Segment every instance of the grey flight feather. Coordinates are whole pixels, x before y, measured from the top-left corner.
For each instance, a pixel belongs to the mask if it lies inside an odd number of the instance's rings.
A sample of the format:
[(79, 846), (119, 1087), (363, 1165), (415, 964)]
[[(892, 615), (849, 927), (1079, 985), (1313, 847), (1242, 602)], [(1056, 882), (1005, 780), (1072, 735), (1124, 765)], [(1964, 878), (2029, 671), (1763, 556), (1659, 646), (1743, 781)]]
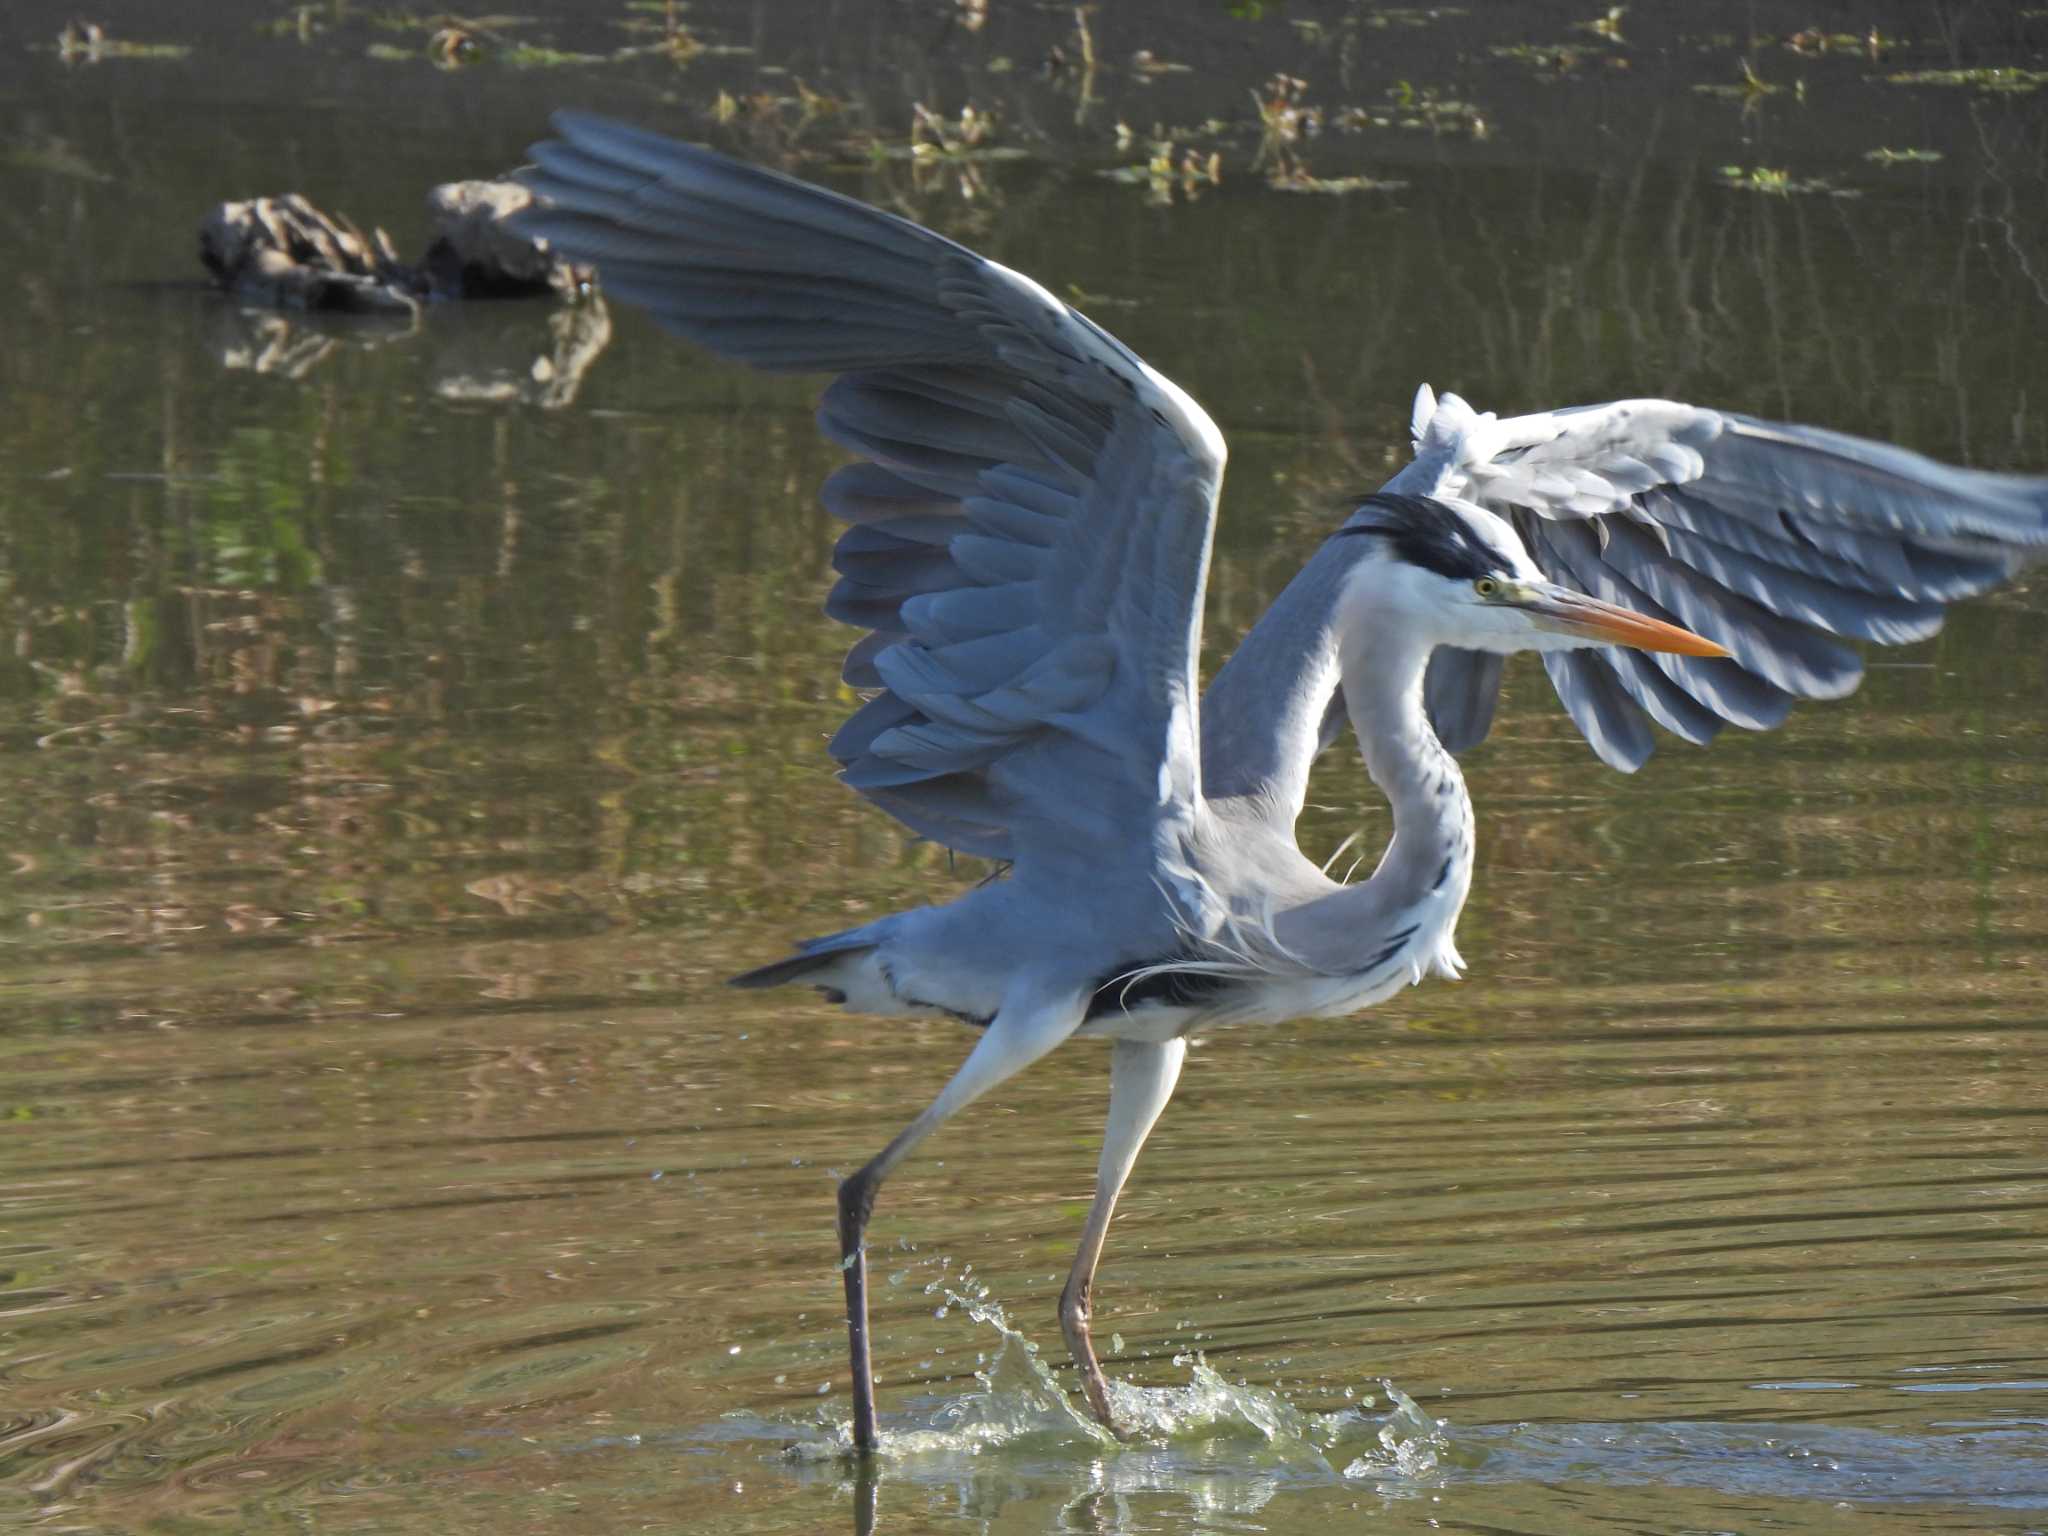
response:
[(871, 631), (847, 655), (846, 681), (882, 691), (858, 709), (832, 743), (846, 781), (918, 832), (961, 850), (1031, 865), (1097, 862), (1106, 846), (1138, 842), (1145, 870), (1199, 798), (1195, 675), (1202, 596), (1224, 451), (1220, 435), (1201, 409), (1117, 342), (1034, 283), (912, 223), (806, 184), (595, 117), (563, 112), (524, 178), (542, 203), (520, 223), (574, 259), (594, 263), (612, 295), (644, 306), (666, 327), (724, 356), (768, 369), (839, 373), (819, 406), (822, 431), (861, 458), (826, 481), (825, 507), (850, 526), (837, 545), (830, 614)]

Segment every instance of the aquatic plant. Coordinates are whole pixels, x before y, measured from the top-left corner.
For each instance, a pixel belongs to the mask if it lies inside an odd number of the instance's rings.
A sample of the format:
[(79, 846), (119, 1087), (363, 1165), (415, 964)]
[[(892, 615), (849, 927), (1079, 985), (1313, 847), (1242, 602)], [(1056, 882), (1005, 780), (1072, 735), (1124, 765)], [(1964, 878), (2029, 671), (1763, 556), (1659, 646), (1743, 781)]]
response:
[(1852, 198), (1862, 195), (1855, 190), (1840, 188), (1823, 178), (1797, 178), (1786, 169), (1724, 165), (1716, 173), (1721, 185), (1734, 189), (1783, 196), (1806, 194), (1820, 194), (1840, 198)]
[(2048, 71), (2032, 70), (2014, 66), (1930, 69), (1894, 73), (1884, 77), (1891, 84), (1965, 87), (1983, 91), (2016, 94), (2031, 92), (2048, 81)]

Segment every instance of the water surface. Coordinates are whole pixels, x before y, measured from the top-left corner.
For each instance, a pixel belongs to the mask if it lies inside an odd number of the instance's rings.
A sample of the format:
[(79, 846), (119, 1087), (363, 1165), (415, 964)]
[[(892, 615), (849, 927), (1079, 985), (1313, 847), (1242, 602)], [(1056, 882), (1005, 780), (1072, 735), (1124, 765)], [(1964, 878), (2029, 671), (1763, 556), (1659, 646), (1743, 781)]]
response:
[[(439, 309), (412, 331), (251, 315), (196, 283), (190, 231), (218, 198), (298, 189), (417, 248), (426, 186), (512, 164), (557, 102), (599, 105), (810, 173), (933, 222), (1082, 301), (1209, 406), (1234, 447), (1207, 631), (1220, 658), (1359, 490), (1395, 464), (1420, 379), (1502, 411), (1652, 392), (1824, 423), (1988, 467), (2048, 470), (2048, 152), (2038, 94), (1891, 83), (1906, 70), (2042, 62), (2039, 19), (1948, 36), (1905, 14), (1881, 56), (1783, 46), (1807, 19), (1703, 11), (1695, 29), (1604, 41), (1563, 8), (1501, 22), (1329, 6), (1170, 27), (1140, 7), (1094, 22), (1100, 68), (1083, 90), (1069, 15), (995, 5), (982, 30), (928, 7), (694, 7), (695, 58), (434, 70), (421, 31), (346, 12), (149, 6), (106, 18), (114, 35), (190, 44), (185, 58), (61, 62), (55, 12), (0, 63), (0, 618), (0, 1523), (71, 1530), (824, 1529), (874, 1518), (886, 1529), (2032, 1530), (2048, 1526), (2048, 667), (2039, 581), (1968, 606), (1935, 641), (1880, 657), (1856, 698), (1616, 777), (1585, 750), (1532, 664), (1513, 669), (1502, 722), (1468, 764), (1481, 827), (1464, 984), (1419, 988), (1354, 1021), (1218, 1034), (1201, 1045), (1128, 1193), (1103, 1273), (1098, 1329), (1140, 1437), (1113, 1447), (1074, 1416), (1052, 1312), (1091, 1185), (1105, 1058), (1078, 1042), (951, 1126), (888, 1187), (875, 1227), (877, 1361), (895, 1453), (866, 1485), (833, 1452), (848, 1414), (830, 1188), (933, 1094), (968, 1043), (950, 1023), (855, 1020), (799, 997), (728, 994), (718, 982), (802, 935), (958, 891), (988, 870), (913, 842), (831, 782), (821, 744), (853, 701), (835, 679), (847, 634), (818, 614), (833, 533), (812, 492), (838, 457), (811, 432), (812, 381), (759, 379), (684, 352), (627, 312), (575, 390), (537, 388), (530, 364), (556, 346), (545, 307)], [(1337, 196), (1269, 188), (1250, 96), (1284, 69), (1332, 123), (1296, 148), (1311, 173), (1405, 183)], [(1010, 159), (905, 160), (911, 100), (995, 110)], [(1320, 769), (1302, 836), (1316, 850), (1385, 831), (1363, 771), (1338, 751)], [(1167, 190), (1096, 176), (1214, 114), (1222, 183)], [(625, 47), (653, 12), (538, 9), (527, 35), (569, 53)], [(1488, 125), (1399, 127), (1425, 87)], [(840, 110), (756, 105), (721, 126), (717, 95), (795, 101), (796, 76)], [(1828, 185), (1795, 194), (1729, 186), (1731, 165)], [(1772, 91), (1713, 94), (1747, 58)], [(1141, 45), (1187, 74), (1132, 68)]]

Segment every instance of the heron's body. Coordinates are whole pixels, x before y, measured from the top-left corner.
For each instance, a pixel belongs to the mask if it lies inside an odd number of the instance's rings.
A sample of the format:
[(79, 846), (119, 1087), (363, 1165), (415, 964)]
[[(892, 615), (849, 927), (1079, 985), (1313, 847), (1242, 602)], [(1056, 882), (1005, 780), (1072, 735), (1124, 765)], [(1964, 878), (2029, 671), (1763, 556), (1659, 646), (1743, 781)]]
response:
[[(1360, 499), (1202, 693), (1196, 671), (1202, 603), (1225, 450), (1215, 424), (1171, 382), (1039, 285), (914, 225), (819, 189), (601, 120), (565, 114), (528, 177), (544, 208), (524, 222), (685, 337), (758, 367), (834, 373), (820, 427), (858, 459), (826, 480), (824, 505), (845, 523), (827, 612), (869, 631), (849, 652), (843, 677), (868, 695), (830, 747), (846, 781), (923, 837), (1009, 863), (1007, 875), (953, 900), (810, 941), (740, 985), (808, 984), (862, 1012), (938, 1011), (976, 1027), (980, 1036), (936, 1099), (839, 1191), (858, 1445), (875, 1445), (862, 1238), (881, 1180), (948, 1117), (1068, 1038), (1111, 1038), (1110, 1109), (1096, 1191), (1060, 1314), (1093, 1409), (1108, 1421), (1107, 1389), (1089, 1338), (1090, 1288), (1118, 1191), (1177, 1080), (1189, 1031), (1209, 1024), (1352, 1014), (1431, 974), (1457, 976), (1456, 926), (1474, 868), (1474, 814), (1454, 755), (1486, 736), (1507, 653), (1538, 650), (1566, 709), (1603, 761), (1632, 771), (1651, 754), (1650, 723), (1702, 744), (1727, 724), (1768, 729), (1799, 699), (1842, 696), (1861, 676), (1855, 640), (1895, 644), (1934, 633), (1946, 603), (1988, 589), (2048, 545), (2048, 481), (1951, 468), (1893, 446), (1666, 401), (1640, 400), (1499, 419), (1424, 388), (1415, 400), (1415, 458), (1380, 493)], [(1338, 881), (1300, 852), (1293, 833), (1315, 759), (1348, 728), (1392, 814), (1392, 835), (1369, 879)]]

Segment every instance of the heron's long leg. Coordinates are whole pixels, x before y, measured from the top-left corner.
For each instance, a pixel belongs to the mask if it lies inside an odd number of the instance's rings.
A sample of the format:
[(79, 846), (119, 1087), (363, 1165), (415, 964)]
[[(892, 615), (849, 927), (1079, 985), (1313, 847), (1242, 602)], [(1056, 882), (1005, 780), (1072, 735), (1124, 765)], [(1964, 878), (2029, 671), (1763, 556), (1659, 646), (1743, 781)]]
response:
[(1099, 1421), (1113, 1429), (1105, 1380), (1092, 1344), (1090, 1325), (1093, 1280), (1118, 1196), (1131, 1171), (1141, 1147), (1172, 1094), (1185, 1057), (1185, 1039), (1155, 1043), (1118, 1039), (1113, 1046), (1109, 1108), (1094, 1197), (1060, 1306), (1061, 1325), (1074, 1362), (1080, 1370), (1088, 1403)]
[(863, 1236), (881, 1183), (902, 1160), (939, 1125), (994, 1086), (1036, 1061), (1070, 1035), (1084, 1017), (1087, 994), (1065, 992), (1049, 1000), (1042, 992), (1013, 997), (1005, 1003), (965, 1061), (928, 1108), (892, 1140), (880, 1154), (839, 1185), (838, 1225), (847, 1309), (854, 1404), (854, 1440), (860, 1452), (871, 1452), (876, 1445), (872, 1363), (869, 1339)]

